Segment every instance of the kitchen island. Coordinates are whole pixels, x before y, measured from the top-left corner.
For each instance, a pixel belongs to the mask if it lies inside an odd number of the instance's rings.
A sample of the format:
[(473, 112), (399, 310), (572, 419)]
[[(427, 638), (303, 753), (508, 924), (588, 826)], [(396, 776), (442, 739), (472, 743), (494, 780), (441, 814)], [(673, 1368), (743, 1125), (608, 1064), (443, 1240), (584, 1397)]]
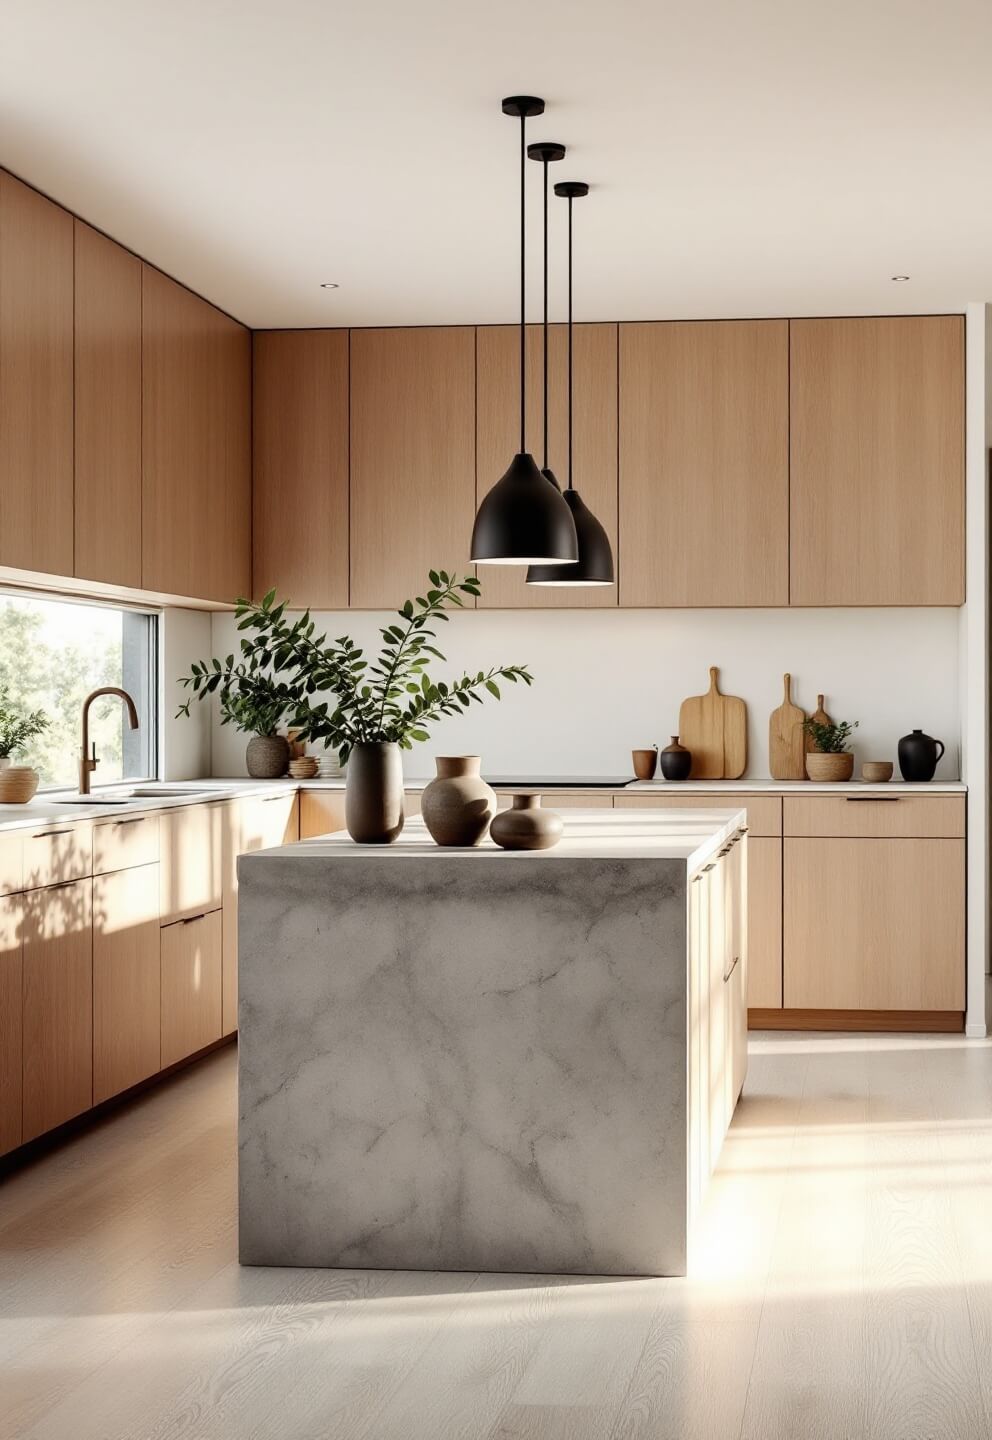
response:
[(239, 861), (239, 1180), (240, 1258), (244, 1264), (670, 1276), (685, 1273), (691, 1226), (739, 1095), (746, 1066), (746, 830), (742, 811), (568, 811), (562, 843), (545, 852), (505, 852), (488, 842), (474, 850), (438, 849), (416, 818), (393, 847), (359, 847), (340, 834), (243, 856)]

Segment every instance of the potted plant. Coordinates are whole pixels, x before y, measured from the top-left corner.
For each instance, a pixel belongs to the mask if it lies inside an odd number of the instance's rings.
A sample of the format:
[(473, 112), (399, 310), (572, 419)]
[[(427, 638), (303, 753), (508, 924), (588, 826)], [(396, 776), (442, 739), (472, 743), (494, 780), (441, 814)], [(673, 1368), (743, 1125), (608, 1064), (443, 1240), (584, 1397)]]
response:
[(246, 748), (246, 764), (249, 776), (260, 779), (280, 778), (286, 774), (290, 756), (290, 744), (288, 738), (277, 733), (277, 728), (286, 711), (286, 700), (264, 678), (255, 676), (252, 685), (232, 688), (220, 696), (221, 725), (232, 724), (239, 730), (251, 736)]
[(24, 749), (29, 741), (43, 733), (49, 727), (49, 719), (42, 710), (23, 711), (11, 700), (9, 686), (0, 683), (0, 803), (25, 803), (33, 797), (38, 788), (38, 772), (29, 766), (15, 766), (11, 764), (12, 757)]
[(814, 748), (805, 755), (806, 773), (810, 780), (824, 782), (837, 782), (850, 780), (853, 773), (854, 755), (847, 747), (847, 741), (860, 722), (821, 723), (813, 719), (805, 719), (803, 727)]
[[(317, 634), (308, 610), (289, 623), (285, 606), (271, 590), (259, 604), (239, 599), (235, 612), (242, 632), (241, 657), (194, 664), (182, 681), (198, 700), (217, 692), (223, 705), (232, 703), (229, 697), (262, 690), (284, 702), (284, 712), (302, 740), (335, 748), (346, 766), (346, 822), (352, 838), (365, 843), (389, 843), (397, 838), (403, 826), (403, 781), (400, 751), (429, 739), (429, 727), (444, 717), (460, 715), (488, 694), (501, 699), (498, 681), (533, 683), (526, 666), (497, 666), (449, 681), (432, 681), (426, 670), (432, 659), (446, 659), (434, 643), (436, 622), (449, 620), (446, 609), (463, 606), (462, 596), (478, 597), (482, 585), (473, 575), (459, 580), (444, 571), (431, 571), (426, 594), (406, 601), (397, 612), (398, 620), (379, 628), (384, 645), (373, 660), (348, 636), (331, 641)], [(189, 714), (190, 699), (179, 710)]]

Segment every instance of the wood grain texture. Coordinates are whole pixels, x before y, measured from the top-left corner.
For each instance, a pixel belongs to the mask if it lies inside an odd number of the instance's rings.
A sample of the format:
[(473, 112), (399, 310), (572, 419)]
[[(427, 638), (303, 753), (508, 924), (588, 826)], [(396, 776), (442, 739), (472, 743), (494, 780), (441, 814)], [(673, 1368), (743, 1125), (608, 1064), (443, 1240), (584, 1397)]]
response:
[(788, 604), (789, 474), (788, 321), (624, 323), (619, 326), (619, 476), (620, 604), (626, 607), (776, 606)]
[(964, 326), (963, 316), (905, 316), (791, 321), (791, 603), (795, 605), (960, 605), (964, 599)]
[(57, 885), (92, 874), (93, 824), (87, 820), (72, 824), (57, 823), (47, 825), (36, 831), (25, 831), (23, 841), (23, 883), (26, 890)]
[(223, 883), (222, 959), (222, 1034), (227, 1035), (236, 1031), (238, 1022), (238, 893), (237, 860), (238, 855), (295, 842), (300, 838), (298, 795), (293, 793), (277, 796), (244, 798), (227, 807), (222, 819)]
[(156, 864), (160, 857), (160, 817), (157, 812), (142, 816), (129, 816), (97, 823), (93, 827), (93, 875)]
[(783, 822), (785, 835), (815, 837), (884, 838), (963, 838), (966, 832), (966, 803), (964, 795), (898, 795), (898, 787), (895, 793), (863, 796), (791, 795), (784, 797)]
[(345, 795), (343, 790), (333, 791), (301, 790), (300, 795), (299, 824), (299, 839), (304, 840), (345, 829)]
[(160, 816), (160, 849), (161, 921), (164, 926), (182, 917), (220, 909), (223, 902), (223, 827), (230, 821), (230, 802), (216, 805), (197, 805), (165, 811)]
[(790, 1009), (963, 1011), (964, 1007), (965, 841), (951, 839), (785, 839), (783, 875), (783, 1005)]
[(22, 1134), (22, 956), (23, 900), (21, 896), (5, 896), (0, 899), (0, 1155), (21, 1144)]
[(181, 1060), (220, 1038), (222, 1031), (222, 924), (220, 911), (214, 911), (165, 926), (161, 929), (161, 1063), (164, 1068)]
[(758, 837), (752, 830), (748, 838), (747, 867), (747, 915), (748, 951), (747, 1006), (775, 1010), (782, 1006), (782, 843), (780, 839)]
[(228, 603), (250, 593), (251, 541), (251, 335), (245, 328), (147, 264), (142, 273), (142, 586), (156, 591)]
[(141, 261), (81, 221), (74, 220), (74, 496), (74, 575), (134, 588), (141, 585), (142, 518), (141, 513)]
[(669, 808), (698, 809), (745, 810), (750, 836), (780, 837), (782, 833), (782, 799), (778, 796), (761, 796), (729, 793), (705, 795), (678, 793), (678, 783), (673, 783), (672, 788), (676, 793), (621, 793), (614, 796), (615, 808), (635, 808), (664, 810)]
[[(542, 808), (553, 811), (561, 809), (594, 809), (613, 808), (613, 797), (608, 793), (558, 792), (549, 790), (542, 794)], [(496, 789), (498, 809), (511, 808), (513, 791)]]
[(155, 863), (95, 877), (93, 884), (93, 1103), (97, 1104), (155, 1074), (160, 1068), (161, 988), (159, 902), (159, 866)]
[(73, 217), (7, 173), (0, 170), (0, 564), (59, 576), (73, 574)]
[(30, 893), (24, 897), (23, 974), (23, 1139), (27, 1141), (91, 1107), (92, 1098), (92, 881), (85, 879)]
[(388, 609), (424, 592), (430, 568), (470, 574), (469, 550), (475, 511), (475, 331), (468, 327), (441, 328), (356, 330), (351, 333), (351, 412), (350, 599), (352, 608)]
[[(617, 326), (613, 324), (583, 324), (574, 326), (573, 484), (609, 534), (616, 565), (618, 541), (617, 432)], [(511, 326), (484, 326), (477, 329), (477, 505), (503, 473), (519, 446), (519, 329)], [(521, 566), (482, 566), (480, 608), (616, 608), (619, 599), (618, 586), (585, 588), (527, 587)], [(553, 325), (549, 332), (549, 462), (563, 490), (567, 483), (567, 326)], [(527, 445), (540, 467), (543, 463), (543, 337), (540, 325), (527, 327)]]
[(253, 590), (257, 599), (273, 588), (300, 608), (342, 610), (349, 604), (349, 334), (348, 330), (258, 331), (253, 335)]
[(808, 738), (803, 728), (806, 716), (804, 711), (791, 701), (791, 674), (784, 675), (784, 702), (772, 712), (769, 721), (769, 767), (772, 778), (782, 780), (802, 780), (806, 778), (805, 755), (808, 748)]
[(771, 1030), (825, 1032), (884, 1033), (961, 1033), (965, 1027), (965, 1011), (935, 1011), (901, 1010), (764, 1008), (759, 1006), (748, 1008), (749, 1028), (756, 1031)]
[(710, 687), (707, 693), (684, 700), (680, 708), (679, 731), (681, 743), (692, 752), (691, 779), (736, 779), (743, 775), (747, 764), (747, 728), (746, 705), (742, 699), (720, 693), (717, 667), (710, 667)]
[(21, 830), (0, 834), (0, 895), (15, 893), (23, 889), (23, 871), (24, 837)]

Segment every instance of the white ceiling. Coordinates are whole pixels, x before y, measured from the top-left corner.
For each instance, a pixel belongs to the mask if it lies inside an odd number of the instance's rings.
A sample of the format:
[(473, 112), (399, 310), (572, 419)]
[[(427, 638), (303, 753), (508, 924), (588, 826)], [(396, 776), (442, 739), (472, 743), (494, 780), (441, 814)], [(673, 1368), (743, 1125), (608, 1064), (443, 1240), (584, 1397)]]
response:
[[(503, 94), (527, 91), (547, 98), (547, 115), (531, 123), (528, 139), (559, 139), (571, 149), (552, 177), (588, 179), (592, 195), (576, 205), (576, 305), (580, 318), (646, 318), (948, 310), (992, 295), (992, 4), (974, 0), (462, 0), (0, 0), (0, 162), (254, 327), (510, 321), (516, 317), (517, 127), (499, 111)], [(539, 258), (540, 168), (530, 166), (533, 259)], [(562, 259), (564, 204), (553, 209), (555, 257)]]

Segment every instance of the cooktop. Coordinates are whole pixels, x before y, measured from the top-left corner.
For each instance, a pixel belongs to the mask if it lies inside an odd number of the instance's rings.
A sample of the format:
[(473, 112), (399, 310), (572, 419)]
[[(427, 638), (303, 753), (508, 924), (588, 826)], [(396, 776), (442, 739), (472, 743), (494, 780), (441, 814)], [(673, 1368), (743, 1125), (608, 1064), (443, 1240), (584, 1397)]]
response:
[(532, 788), (536, 790), (596, 788), (622, 788), (632, 783), (629, 775), (621, 777), (613, 776), (553, 776), (537, 777), (513, 775), (485, 775), (485, 779), (488, 784), (495, 787), (511, 787), (515, 786)]

